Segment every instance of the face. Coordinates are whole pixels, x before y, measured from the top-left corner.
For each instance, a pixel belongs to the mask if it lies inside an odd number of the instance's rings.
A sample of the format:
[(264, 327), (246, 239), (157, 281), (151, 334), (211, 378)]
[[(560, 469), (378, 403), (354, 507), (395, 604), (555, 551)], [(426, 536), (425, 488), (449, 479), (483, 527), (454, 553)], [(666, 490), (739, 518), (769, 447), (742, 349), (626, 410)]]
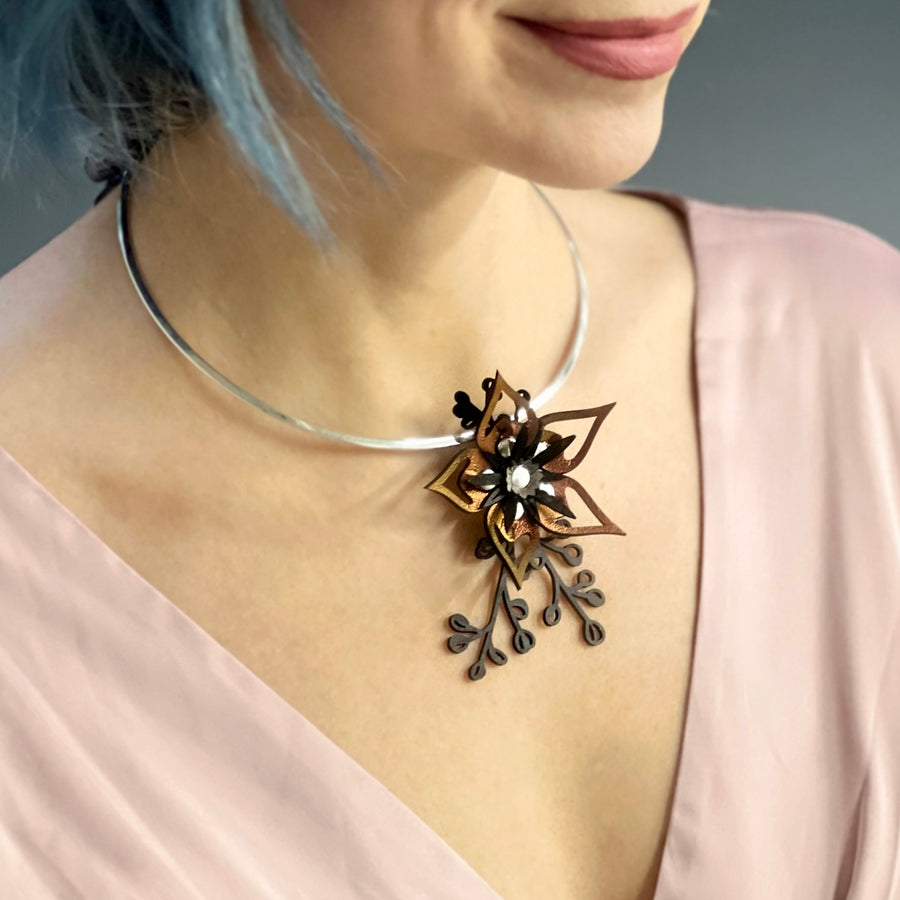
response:
[[(651, 157), (660, 136), (666, 91), (680, 54), (698, 31), (711, 0), (686, 5), (686, 0), (286, 0), (327, 87), (361, 129), (363, 136), (390, 162), (401, 167), (411, 159), (439, 165), (490, 166), (551, 186), (575, 189), (608, 187), (632, 177)], [(613, 41), (562, 35), (559, 30), (534, 27), (534, 21), (598, 21), (643, 17), (666, 18), (682, 13), (667, 34)]]

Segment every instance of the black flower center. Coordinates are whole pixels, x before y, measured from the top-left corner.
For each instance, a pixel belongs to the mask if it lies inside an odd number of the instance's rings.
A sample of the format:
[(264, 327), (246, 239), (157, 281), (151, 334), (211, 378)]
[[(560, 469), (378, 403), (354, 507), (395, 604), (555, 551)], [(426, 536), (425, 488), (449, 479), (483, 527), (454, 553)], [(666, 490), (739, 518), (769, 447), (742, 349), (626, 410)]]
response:
[(536, 524), (540, 524), (539, 505), (543, 505), (562, 515), (575, 517), (562, 498), (554, 493), (551, 483), (562, 479), (564, 475), (546, 470), (544, 466), (560, 456), (574, 439), (574, 435), (564, 438), (558, 438), (545, 445), (540, 439), (542, 427), (531, 428), (527, 422), (515, 436), (504, 437), (497, 441), (494, 453), (482, 453), (490, 467), (479, 474), (468, 478), (469, 484), (488, 493), (480, 505), (483, 510), (502, 503), (506, 530), (510, 532), (516, 519), (525, 514)]

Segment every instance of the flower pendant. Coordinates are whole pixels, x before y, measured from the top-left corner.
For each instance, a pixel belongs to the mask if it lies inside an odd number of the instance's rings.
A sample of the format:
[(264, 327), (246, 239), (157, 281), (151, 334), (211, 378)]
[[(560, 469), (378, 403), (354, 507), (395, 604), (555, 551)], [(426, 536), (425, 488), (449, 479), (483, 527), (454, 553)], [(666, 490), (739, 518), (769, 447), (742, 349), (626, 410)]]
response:
[[(541, 615), (548, 627), (559, 623), (563, 600), (581, 617), (583, 638), (591, 646), (604, 642), (605, 629), (588, 615), (584, 606), (599, 608), (606, 601), (603, 592), (594, 586), (594, 573), (581, 567), (570, 585), (557, 568), (554, 558), (573, 569), (582, 566), (582, 546), (564, 540), (574, 536), (594, 534), (626, 534), (603, 513), (581, 484), (569, 475), (586, 455), (601, 424), (614, 405), (554, 413), (539, 418), (530, 406), (530, 396), (525, 390), (514, 391), (498, 373), (484, 380), (485, 406), (480, 410), (462, 390), (456, 393), (453, 411), (465, 429), (475, 428), (474, 437), (425, 488), (442, 495), (464, 512), (484, 514), (485, 534), (476, 545), (475, 556), (485, 560), (497, 557), (500, 564), (489, 619), (483, 627), (472, 625), (464, 614), (452, 614), (447, 622), (453, 632), (447, 643), (453, 653), (461, 653), (472, 643), (478, 642), (478, 658), (469, 666), (468, 675), (473, 681), (485, 677), (487, 661), (503, 666), (509, 657), (493, 643), (493, 633), (501, 608), (513, 629), (512, 646), (521, 655), (535, 646), (535, 635), (520, 623), (529, 615), (526, 600), (510, 596), (509, 578), (519, 590), (534, 571), (544, 571), (549, 581), (550, 601)], [(593, 419), (586, 437), (574, 456), (565, 455), (576, 435), (564, 437), (549, 427), (559, 422)], [(568, 505), (577, 497), (584, 509), (580, 525), (570, 521), (578, 518)]]

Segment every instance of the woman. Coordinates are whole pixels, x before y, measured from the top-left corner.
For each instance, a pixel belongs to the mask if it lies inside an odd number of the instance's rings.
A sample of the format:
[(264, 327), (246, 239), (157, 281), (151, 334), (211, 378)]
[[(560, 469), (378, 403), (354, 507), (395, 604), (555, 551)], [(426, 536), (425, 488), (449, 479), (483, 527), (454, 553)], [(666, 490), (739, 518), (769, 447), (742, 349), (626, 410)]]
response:
[[(93, 175), (109, 184), (90, 212), (0, 282), (0, 664), (3, 732), (0, 866), (12, 897), (520, 899), (900, 898), (900, 537), (900, 380), (894, 354), (900, 326), (900, 252), (863, 229), (819, 214), (720, 205), (661, 192), (615, 189), (647, 161), (658, 139), (667, 84), (709, 6), (409, 0), (269, 0), (121, 5), (39, 1), (18, 12), (6, 69), (11, 130), (69, 128), (51, 109), (78, 108), (63, 146), (85, 149)], [(468, 429), (468, 442), (406, 453), (389, 442)], [(584, 577), (559, 560), (569, 525), (583, 523)], [(245, 395), (203, 376), (166, 326)], [(346, 434), (389, 441), (387, 450), (347, 442)], [(557, 487), (577, 460), (579, 489)], [(537, 395), (554, 382), (560, 389), (538, 412)]]

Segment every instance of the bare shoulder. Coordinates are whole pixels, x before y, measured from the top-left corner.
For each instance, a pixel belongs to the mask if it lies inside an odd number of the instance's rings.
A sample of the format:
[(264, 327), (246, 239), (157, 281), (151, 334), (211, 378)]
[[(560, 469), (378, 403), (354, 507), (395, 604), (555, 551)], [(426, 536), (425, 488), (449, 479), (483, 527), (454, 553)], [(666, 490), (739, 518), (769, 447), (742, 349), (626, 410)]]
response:
[(68, 297), (73, 297), (82, 289), (91, 289), (91, 279), (97, 275), (104, 255), (109, 258), (102, 237), (114, 224), (114, 209), (108, 202), (91, 209), (0, 279), (0, 314), (4, 326), (0, 334), (4, 351), (8, 350), (13, 335), (8, 328), (15, 328), (31, 316), (40, 317), (54, 309), (58, 312), (60, 304)]
[(60, 352), (73, 336), (70, 331), (78, 317), (89, 318), (88, 305), (102, 294), (102, 283), (112, 258), (107, 247), (111, 208), (106, 205), (91, 210), (0, 279), (0, 388), (6, 396), (20, 368), (38, 364), (41, 359), (48, 363), (51, 349)]
[(124, 408), (111, 402), (117, 389), (116, 369), (127, 352), (134, 356), (135, 343), (127, 337), (139, 321), (131, 305), (120, 302), (128, 286), (127, 275), (118, 257), (115, 227), (115, 203), (99, 204), (0, 279), (0, 445), (38, 475), (54, 482), (54, 472), (66, 462), (66, 456), (87, 448), (105, 411)]
[(0, 399), (3, 405), (3, 423), (9, 422), (9, 410), (20, 390), (37, 389), (37, 382), (46, 380), (51, 368), (59, 364), (58, 356), (67, 343), (66, 333), (72, 326), (73, 314), (77, 313), (81, 298), (93, 296), (98, 267), (96, 263), (97, 247), (92, 235), (97, 235), (99, 220), (96, 209), (86, 214), (0, 279)]

